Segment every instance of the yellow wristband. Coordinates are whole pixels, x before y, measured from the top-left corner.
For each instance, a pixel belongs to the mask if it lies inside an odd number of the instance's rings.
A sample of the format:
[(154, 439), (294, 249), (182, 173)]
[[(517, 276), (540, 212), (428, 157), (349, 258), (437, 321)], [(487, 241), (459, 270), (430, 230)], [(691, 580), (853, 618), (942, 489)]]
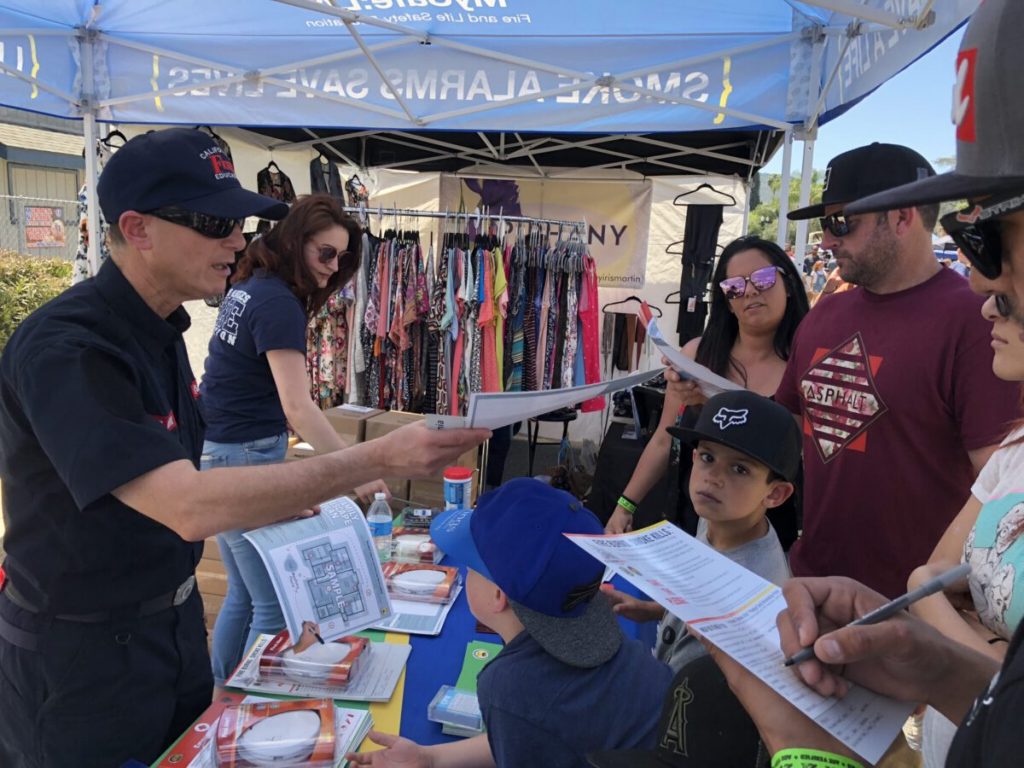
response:
[(637, 510), (637, 504), (622, 494), (617, 501), (617, 505), (627, 511), (632, 516)]
[(799, 748), (779, 750), (772, 758), (771, 768), (863, 768), (862, 764), (851, 758), (820, 750)]

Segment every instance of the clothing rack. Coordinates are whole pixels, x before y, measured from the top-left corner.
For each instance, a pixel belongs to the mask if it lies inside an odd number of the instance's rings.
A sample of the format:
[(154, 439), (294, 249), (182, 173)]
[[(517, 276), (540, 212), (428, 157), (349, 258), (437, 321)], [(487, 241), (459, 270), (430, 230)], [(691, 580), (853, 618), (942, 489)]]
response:
[(511, 215), (504, 215), (500, 211), (496, 214), (490, 211), (479, 212), (431, 211), (412, 209), (373, 207), (344, 206), (345, 212), (366, 215), (427, 218), (448, 219), (487, 219), (492, 220), (497, 219), (505, 222), (541, 224), (564, 227), (583, 228), (587, 225), (585, 221), (578, 221)]

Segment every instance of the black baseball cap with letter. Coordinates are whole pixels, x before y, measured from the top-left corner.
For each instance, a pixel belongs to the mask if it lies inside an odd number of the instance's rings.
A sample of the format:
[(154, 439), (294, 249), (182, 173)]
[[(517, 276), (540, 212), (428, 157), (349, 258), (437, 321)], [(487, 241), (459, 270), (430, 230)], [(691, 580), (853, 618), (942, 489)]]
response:
[(824, 176), (822, 198), (820, 203), (792, 211), (788, 215), (789, 220), (800, 220), (824, 217), (827, 206), (842, 205), (845, 213), (847, 204), (858, 199), (914, 181), (935, 176), (935, 171), (928, 161), (917, 152), (905, 146), (875, 142), (869, 145), (856, 148), (836, 156), (829, 163)]
[(269, 219), (281, 219), (287, 214), (288, 206), (280, 201), (244, 189), (238, 180), (232, 161), (210, 135), (200, 130), (184, 128), (172, 128), (135, 136), (116, 152), (107, 163), (97, 183), (97, 191), (100, 207), (107, 221), (115, 224), (125, 211), (145, 212), (171, 207), (224, 219), (238, 219), (253, 216)]
[[(956, 166), (954, 171), (867, 195), (848, 206), (847, 213), (863, 213), (961, 199), (976, 201), (981, 197), (998, 203), (1024, 190), (1024, 92), (1017, 77), (1024, 68), (1024, 46), (1020, 40), (1024, 27), (1024, 3), (1019, 0), (985, 0), (973, 14), (966, 29), (956, 60), (956, 78), (953, 92), (952, 119), (956, 127)], [(1004, 204), (992, 217), (1008, 212)]]
[(702, 440), (718, 443), (738, 451), (758, 461), (789, 482), (795, 481), (800, 467), (802, 438), (793, 415), (784, 407), (767, 398), (747, 390), (737, 390), (716, 394), (705, 403), (693, 428), (668, 427), (668, 432), (693, 447)]

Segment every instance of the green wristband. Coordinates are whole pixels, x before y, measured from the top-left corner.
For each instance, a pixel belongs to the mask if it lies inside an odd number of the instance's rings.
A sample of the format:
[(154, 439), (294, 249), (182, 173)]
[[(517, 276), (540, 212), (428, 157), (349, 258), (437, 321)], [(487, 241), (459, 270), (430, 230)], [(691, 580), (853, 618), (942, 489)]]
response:
[(617, 505), (623, 508), (631, 515), (635, 514), (638, 505), (627, 497), (622, 494), (617, 501)]
[(782, 749), (773, 756), (770, 768), (863, 768), (862, 764), (851, 758), (820, 750), (799, 748)]

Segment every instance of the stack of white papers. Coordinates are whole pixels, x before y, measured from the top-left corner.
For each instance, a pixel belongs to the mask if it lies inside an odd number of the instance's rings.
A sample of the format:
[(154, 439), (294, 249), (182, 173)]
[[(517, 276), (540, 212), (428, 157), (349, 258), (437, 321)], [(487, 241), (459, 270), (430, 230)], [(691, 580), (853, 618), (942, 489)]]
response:
[(566, 534), (575, 543), (617, 572), (691, 627), (702, 634), (844, 744), (874, 765), (887, 749), (914, 707), (852, 685), (844, 699), (825, 698), (801, 683), (795, 669), (785, 667), (775, 617), (787, 607), (781, 589), (724, 556), (669, 523), (665, 522), (635, 532), (612, 536), (590, 536)]

